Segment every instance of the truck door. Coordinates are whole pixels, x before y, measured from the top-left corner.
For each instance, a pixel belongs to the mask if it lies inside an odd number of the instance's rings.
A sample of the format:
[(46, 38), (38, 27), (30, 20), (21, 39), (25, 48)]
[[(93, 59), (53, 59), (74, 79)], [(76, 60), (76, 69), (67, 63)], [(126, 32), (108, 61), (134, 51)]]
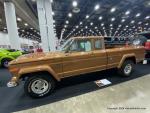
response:
[(92, 68), (95, 62), (93, 62), (93, 57), (94, 57), (92, 53), (92, 43), (91, 39), (84, 39), (78, 38), (80, 39), (75, 39), (73, 43), (71, 45), (69, 49), (69, 52), (67, 53), (65, 53), (65, 55), (63, 59), (63, 76), (69, 76), (78, 75), (84, 73), (85, 73), (90, 70), (91, 66)]
[(104, 45), (104, 40), (102, 39), (93, 39), (93, 44), (94, 48), (93, 52), (92, 52), (94, 57), (93, 60), (94, 65), (95, 69), (96, 70), (100, 70), (98, 71), (106, 69), (107, 65), (107, 56)]

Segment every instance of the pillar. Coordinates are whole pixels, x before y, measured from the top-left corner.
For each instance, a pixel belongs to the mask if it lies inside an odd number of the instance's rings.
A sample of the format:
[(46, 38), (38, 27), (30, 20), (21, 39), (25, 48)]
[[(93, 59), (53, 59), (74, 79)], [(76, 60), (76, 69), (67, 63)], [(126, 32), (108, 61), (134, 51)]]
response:
[(37, 5), (38, 15), (40, 30), (42, 45), (42, 49), (43, 47), (44, 52), (53, 51), (57, 50), (56, 49), (56, 39), (53, 26), (53, 22), (52, 9), (52, 5), (50, 0), (37, 0)]
[(5, 14), (6, 22), (8, 33), (9, 38), (12, 50), (13, 49), (15, 49), (20, 50), (21, 48), (21, 46), (18, 34), (17, 24), (16, 17), (15, 8), (14, 4), (10, 1), (8, 2), (7, 0), (5, 3), (4, 1), (4, 6)]

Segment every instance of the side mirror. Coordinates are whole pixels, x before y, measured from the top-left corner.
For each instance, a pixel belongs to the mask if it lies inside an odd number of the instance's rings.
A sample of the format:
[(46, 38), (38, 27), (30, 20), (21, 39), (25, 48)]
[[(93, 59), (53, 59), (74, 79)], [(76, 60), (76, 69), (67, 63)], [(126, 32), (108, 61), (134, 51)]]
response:
[(69, 53), (70, 51), (70, 47), (68, 47), (65, 52), (65, 53)]

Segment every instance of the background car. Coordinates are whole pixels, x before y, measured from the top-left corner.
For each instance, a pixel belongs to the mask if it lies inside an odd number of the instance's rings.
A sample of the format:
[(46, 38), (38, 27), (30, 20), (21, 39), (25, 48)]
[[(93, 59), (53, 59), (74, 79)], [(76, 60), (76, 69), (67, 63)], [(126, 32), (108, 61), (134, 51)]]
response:
[(141, 32), (143, 33), (136, 34), (136, 37), (135, 35), (131, 42), (135, 45), (143, 45), (145, 48), (145, 60), (146, 60), (150, 61), (150, 32)]
[(3, 67), (7, 68), (8, 66), (8, 64), (10, 61), (15, 59), (21, 55), (22, 55), (22, 52), (18, 50), (10, 49), (0, 49), (0, 65)]

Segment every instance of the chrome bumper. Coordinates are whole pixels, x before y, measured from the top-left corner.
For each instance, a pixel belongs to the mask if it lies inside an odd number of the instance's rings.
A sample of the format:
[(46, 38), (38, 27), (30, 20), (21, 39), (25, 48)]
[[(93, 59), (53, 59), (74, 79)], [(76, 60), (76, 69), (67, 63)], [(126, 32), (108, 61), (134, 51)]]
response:
[(7, 87), (11, 88), (14, 87), (15, 87), (19, 84), (15, 82), (11, 82), (11, 81), (7, 83)]

